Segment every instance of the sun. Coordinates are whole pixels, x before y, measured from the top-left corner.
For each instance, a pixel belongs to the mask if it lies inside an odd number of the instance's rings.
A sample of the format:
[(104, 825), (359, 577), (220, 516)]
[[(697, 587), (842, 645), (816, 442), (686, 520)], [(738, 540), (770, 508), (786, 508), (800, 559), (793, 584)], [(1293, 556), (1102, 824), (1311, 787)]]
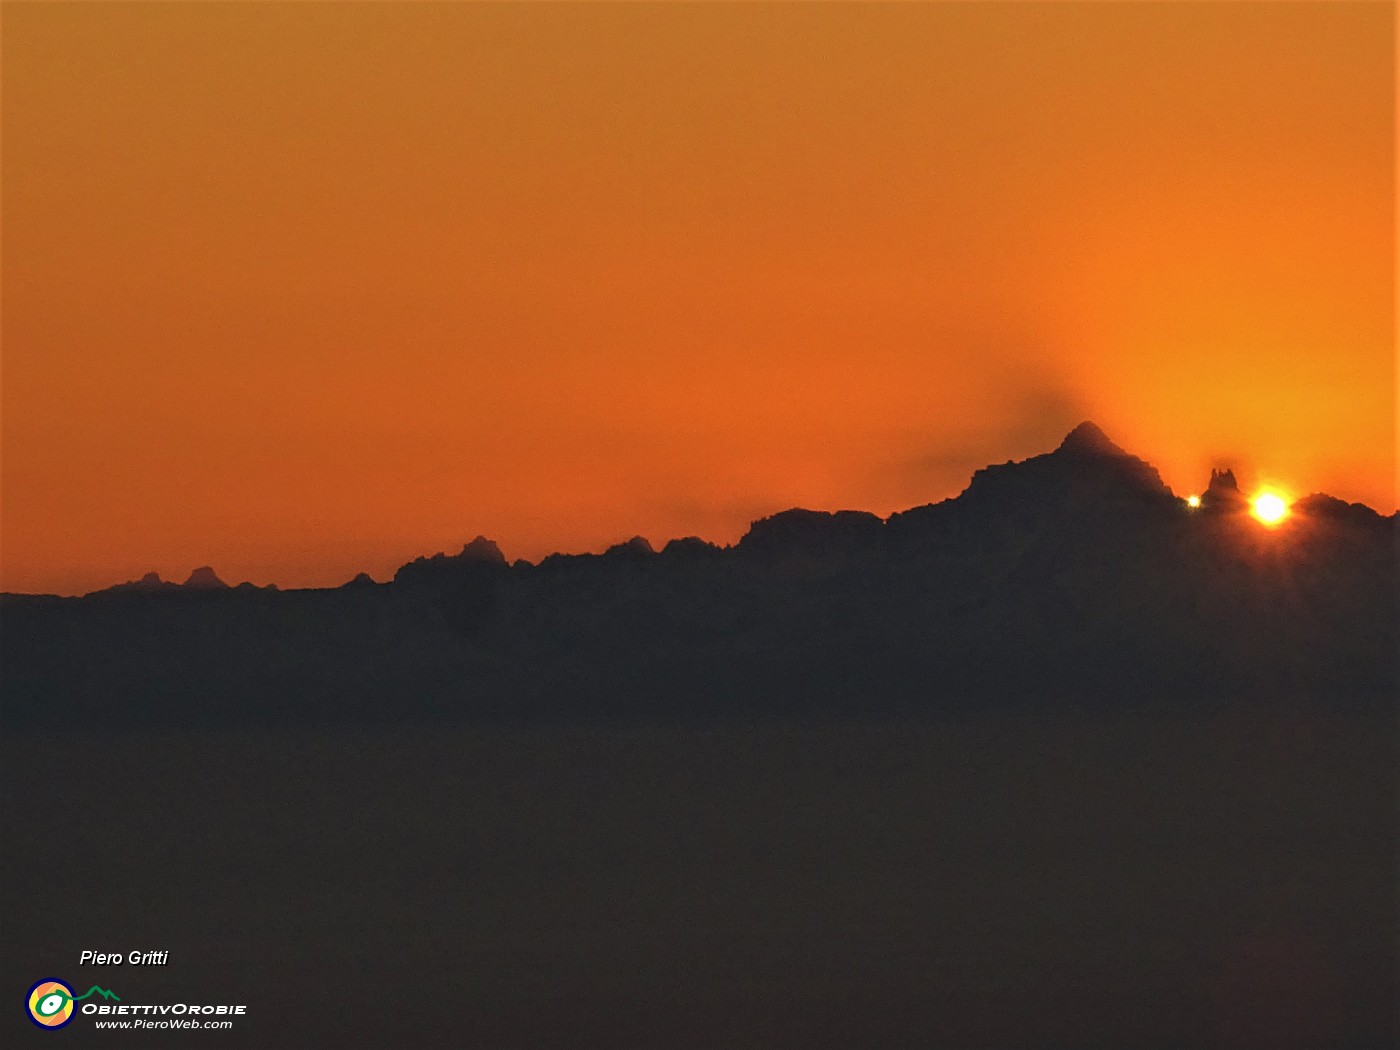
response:
[(1276, 525), (1286, 518), (1289, 512), (1289, 506), (1284, 497), (1274, 492), (1264, 491), (1254, 497), (1251, 505), (1254, 516), (1265, 525)]

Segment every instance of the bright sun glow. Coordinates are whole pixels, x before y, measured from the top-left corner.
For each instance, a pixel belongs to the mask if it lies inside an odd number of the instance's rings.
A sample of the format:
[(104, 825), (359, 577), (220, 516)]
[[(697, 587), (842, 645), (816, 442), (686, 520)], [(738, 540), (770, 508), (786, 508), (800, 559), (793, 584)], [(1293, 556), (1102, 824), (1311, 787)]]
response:
[(1252, 510), (1255, 516), (1266, 525), (1274, 525), (1283, 520), (1288, 514), (1288, 504), (1284, 498), (1276, 493), (1270, 492), (1262, 492), (1252, 500)]
[(1189, 495), (1186, 500), (1188, 506), (1192, 508), (1199, 508), (1201, 504), (1201, 499), (1199, 495)]

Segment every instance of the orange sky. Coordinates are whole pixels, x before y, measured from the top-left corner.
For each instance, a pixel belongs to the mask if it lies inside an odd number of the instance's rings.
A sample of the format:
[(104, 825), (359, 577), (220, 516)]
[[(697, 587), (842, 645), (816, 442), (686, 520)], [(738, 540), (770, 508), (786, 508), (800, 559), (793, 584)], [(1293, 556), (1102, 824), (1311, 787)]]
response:
[(751, 518), (793, 505), (890, 511), (956, 494), (977, 466), (1045, 451), (1087, 416), (1188, 493), (1215, 464), (1232, 464), (1243, 478), (1395, 508), (1394, 7), (1390, 4), (1201, 3), (833, 5), (4, 4), (3, 20), (3, 589), (81, 592), (153, 570), (175, 579), (208, 562), (232, 583), (333, 584), (488, 534), (512, 557), (595, 549), (635, 534), (734, 541)]

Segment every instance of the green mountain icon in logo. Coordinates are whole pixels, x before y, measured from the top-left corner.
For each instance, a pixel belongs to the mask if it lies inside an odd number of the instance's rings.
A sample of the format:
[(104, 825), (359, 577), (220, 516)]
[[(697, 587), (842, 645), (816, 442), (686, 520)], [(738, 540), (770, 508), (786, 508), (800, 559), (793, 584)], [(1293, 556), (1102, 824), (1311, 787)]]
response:
[(100, 995), (106, 1000), (115, 1000), (120, 1002), (120, 998), (113, 991), (104, 989), (94, 984), (89, 990), (81, 995), (74, 996), (72, 1001), (78, 1001), (87, 998), (95, 993)]

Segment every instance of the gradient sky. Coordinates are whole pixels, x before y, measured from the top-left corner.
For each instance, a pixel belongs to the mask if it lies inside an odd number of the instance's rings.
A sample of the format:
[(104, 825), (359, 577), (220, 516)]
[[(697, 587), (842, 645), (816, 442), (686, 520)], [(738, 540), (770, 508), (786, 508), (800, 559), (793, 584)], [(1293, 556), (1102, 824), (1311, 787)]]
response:
[(957, 494), (976, 467), (1046, 451), (1084, 417), (1156, 464), (1179, 494), (1199, 490), (1211, 465), (1233, 465), (1244, 480), (1395, 508), (1394, 6), (1386, 3), (1123, 3), (859, 5), (4, 4), (3, 16), (3, 588), (77, 593), (155, 570), (175, 580), (209, 562), (230, 582), (331, 585), (488, 534), (513, 558), (600, 548), (634, 534), (734, 541), (752, 518), (794, 505), (891, 511)]

